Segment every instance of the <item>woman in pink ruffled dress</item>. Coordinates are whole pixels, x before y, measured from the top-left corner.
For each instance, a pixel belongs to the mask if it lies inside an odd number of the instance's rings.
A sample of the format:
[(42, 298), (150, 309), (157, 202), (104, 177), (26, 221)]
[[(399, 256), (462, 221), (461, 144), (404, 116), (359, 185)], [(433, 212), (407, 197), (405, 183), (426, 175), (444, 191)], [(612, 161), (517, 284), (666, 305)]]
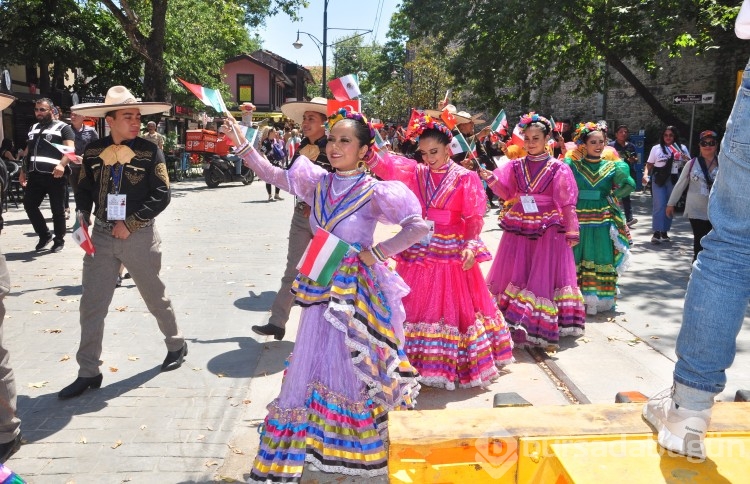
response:
[[(396, 182), (378, 182), (357, 165), (372, 145), (374, 132), (360, 114), (342, 110), (329, 119), (330, 132), (326, 148), (327, 158), (337, 172), (329, 173), (301, 155), (288, 171), (273, 166), (237, 134), (234, 120), (224, 121), (238, 149), (236, 153), (264, 180), (301, 198), (312, 207), (310, 224), (323, 235), (321, 229), (352, 245), (329, 278), (298, 275), (293, 286), (297, 303), (303, 307), (294, 351), (278, 397), (270, 403), (261, 434), (260, 446), (249, 480), (265, 482), (299, 482), (306, 461), (322, 471), (362, 476), (361, 480), (387, 473), (387, 453), (385, 447), (387, 415), (388, 411), (413, 408), (419, 388), (416, 371), (409, 363), (403, 350), (403, 330), (404, 312), (401, 300), (409, 290), (401, 278), (387, 267), (385, 260), (411, 245), (427, 233), (417, 200), (403, 184)], [(373, 236), (377, 222), (402, 225), (401, 231), (387, 240), (373, 246)], [(316, 238), (307, 250), (313, 252)]]
[(423, 163), (384, 151), (368, 162), (372, 171), (382, 179), (402, 181), (416, 194), (422, 205), (422, 215), (431, 227), (430, 235), (398, 255), (396, 269), (412, 290), (404, 299), (406, 344), (405, 349), (411, 363), (421, 373), (420, 383), (453, 390), (457, 382), (460, 387), (486, 386), (499, 376), (497, 368), (513, 361), (510, 335), (502, 315), (488, 290), (477, 262), (489, 261), (491, 257), (480, 237), (487, 198), (478, 175), (451, 161), (449, 145), (453, 137), (449, 129), (425, 115), (407, 131), (418, 138), (418, 151)]
[(552, 350), (558, 348), (560, 336), (575, 336), (583, 334), (585, 318), (584, 300), (577, 283), (575, 262), (572, 247), (579, 242), (579, 230), (576, 209), (578, 189), (570, 168), (561, 161), (551, 157), (546, 149), (552, 127), (547, 119), (535, 113), (529, 113), (521, 118), (519, 125), (523, 132), (527, 156), (507, 162), (493, 172), (483, 171), (482, 176), (501, 199), (514, 203), (501, 222), (504, 232), (493, 264), (487, 277), (488, 288), (497, 298), (498, 304), (511, 328), (514, 344), (524, 346), (535, 346)]

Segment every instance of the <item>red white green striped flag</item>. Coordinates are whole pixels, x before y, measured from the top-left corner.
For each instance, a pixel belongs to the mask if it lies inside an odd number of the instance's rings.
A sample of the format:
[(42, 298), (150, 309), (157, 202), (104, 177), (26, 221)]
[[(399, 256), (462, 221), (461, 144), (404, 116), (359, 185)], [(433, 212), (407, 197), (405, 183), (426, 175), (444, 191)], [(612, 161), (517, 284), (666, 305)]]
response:
[(492, 123), (491, 126), (492, 131), (506, 136), (508, 127), (507, 122), (507, 118), (504, 110), (501, 110), (499, 114), (495, 118)]
[(452, 155), (456, 155), (461, 153), (470, 152), (471, 149), (469, 144), (461, 133), (457, 133), (453, 138), (449, 146)]
[(182, 79), (176, 78), (190, 91), (205, 105), (211, 107), (219, 113), (228, 113), (228, 111), (220, 91), (195, 84), (190, 83)]
[(95, 253), (95, 248), (90, 237), (87, 226), (83, 218), (83, 214), (79, 212), (76, 217), (72, 232), (72, 239), (84, 250), (87, 255), (93, 256)]
[(358, 78), (356, 74), (350, 74), (345, 76), (329, 81), (328, 86), (336, 100), (343, 101), (356, 98), (361, 95), (360, 89), (358, 83)]
[(384, 149), (386, 145), (386, 142), (382, 137), (377, 129), (375, 129), (375, 141), (374, 143), (376, 151), (380, 151)]
[(329, 232), (319, 227), (307, 248), (300, 262), (297, 267), (300, 273), (308, 277), (321, 286), (327, 286), (330, 282), (334, 273), (335, 273), (344, 257), (351, 247), (345, 242)]

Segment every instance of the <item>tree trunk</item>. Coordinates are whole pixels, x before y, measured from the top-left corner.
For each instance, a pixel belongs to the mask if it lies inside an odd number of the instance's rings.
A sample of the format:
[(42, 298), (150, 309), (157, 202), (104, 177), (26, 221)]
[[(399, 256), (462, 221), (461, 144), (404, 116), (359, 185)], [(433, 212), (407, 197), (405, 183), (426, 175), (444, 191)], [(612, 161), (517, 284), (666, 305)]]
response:
[(151, 33), (146, 43), (147, 49), (149, 56), (145, 59), (144, 78), (144, 101), (171, 102), (171, 97), (167, 90), (167, 72), (165, 71), (164, 54), (165, 47), (167, 0), (152, 0), (152, 16)]
[(620, 58), (613, 55), (607, 54), (606, 57), (610, 65), (621, 74), (629, 84), (634, 87), (636, 91), (648, 105), (659, 119), (666, 125), (672, 125), (676, 127), (680, 133), (688, 133), (689, 126), (670, 111), (663, 106), (649, 90), (622, 61)]

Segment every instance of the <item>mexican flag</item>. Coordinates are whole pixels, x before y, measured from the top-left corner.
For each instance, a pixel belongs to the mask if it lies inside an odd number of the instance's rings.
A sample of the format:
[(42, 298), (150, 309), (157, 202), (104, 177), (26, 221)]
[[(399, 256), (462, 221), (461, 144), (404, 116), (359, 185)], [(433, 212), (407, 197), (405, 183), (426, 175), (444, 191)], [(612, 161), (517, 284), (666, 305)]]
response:
[(330, 282), (334, 273), (335, 273), (344, 257), (351, 247), (345, 242), (329, 232), (319, 227), (316, 232), (314, 237), (310, 242), (297, 267), (300, 273), (308, 277), (321, 286), (327, 286)]
[(515, 144), (515, 145), (523, 147), (524, 143), (524, 137), (520, 127), (516, 124), (512, 133), (511, 140), (507, 143), (510, 145)]
[(221, 94), (218, 90), (207, 88), (203, 86), (186, 82), (182, 79), (178, 78), (179, 81), (190, 91), (204, 104), (211, 107), (219, 113), (228, 113), (228, 111)]
[(356, 98), (360, 96), (361, 92), (358, 85), (358, 78), (356, 74), (350, 74), (339, 78), (335, 79), (328, 82), (328, 85), (335, 99), (339, 101), (343, 101)]
[(87, 226), (83, 218), (83, 214), (78, 211), (72, 231), (72, 239), (84, 250), (87, 255), (93, 256), (95, 253), (95, 248), (90, 237)]
[(490, 126), (493, 132), (498, 133), (503, 135), (507, 134), (508, 127), (507, 122), (507, 118), (504, 110), (501, 110), (499, 114), (495, 118)]
[(456, 155), (461, 153), (470, 152), (471, 148), (469, 144), (461, 133), (457, 133), (453, 138), (448, 148), (451, 150), (452, 155)]
[(380, 151), (384, 149), (386, 145), (385, 141), (382, 137), (377, 129), (375, 131), (375, 141), (374, 143), (376, 151)]

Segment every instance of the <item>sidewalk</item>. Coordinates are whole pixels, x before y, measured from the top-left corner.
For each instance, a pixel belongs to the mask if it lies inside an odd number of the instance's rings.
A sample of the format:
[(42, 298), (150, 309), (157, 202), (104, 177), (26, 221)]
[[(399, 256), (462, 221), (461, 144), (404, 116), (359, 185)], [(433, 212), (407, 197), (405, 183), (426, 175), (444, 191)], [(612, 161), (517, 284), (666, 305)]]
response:
[[(164, 255), (162, 274), (189, 345), (189, 354), (182, 368), (168, 373), (158, 372), (166, 351), (157, 327), (130, 279), (116, 291), (105, 331), (102, 388), (69, 401), (57, 400), (57, 392), (75, 379), (82, 251), (68, 238), (62, 254), (33, 254), (36, 239), (22, 209), (10, 208), (1, 240), (11, 273), (13, 292), (6, 299), (5, 341), (9, 349), (19, 395), (18, 407), (26, 443), (7, 465), (31, 483), (199, 483), (245, 479), (258, 446), (257, 426), (265, 416), (265, 406), (277, 395), (286, 358), (292, 349), (300, 309), (294, 309), (284, 342), (259, 337), (250, 331), (251, 324), (264, 324), (285, 264), (288, 229), (292, 212), (291, 196), (280, 202), (268, 203), (262, 181), (246, 187), (236, 183), (209, 190), (200, 179), (174, 184), (172, 205), (157, 219)], [(650, 394), (670, 386), (674, 349), (691, 256), (692, 238), (687, 220), (677, 218), (672, 233), (673, 245), (650, 245), (650, 197), (638, 194), (633, 198), (639, 223), (634, 228), (634, 264), (621, 281), (622, 297), (616, 312), (588, 320), (585, 337), (568, 342), (551, 358), (591, 402), (613, 402), (616, 391), (637, 390)], [(424, 388), (417, 403), (420, 409), (491, 407), (494, 393), (515, 391), (535, 405), (570, 403), (526, 351), (515, 351), (516, 360), (489, 389), (447, 391)], [(740, 333), (737, 356), (723, 400), (731, 400), (737, 388), (750, 388), (749, 333)], [(501, 235), (492, 213), (485, 220), (484, 241), (494, 253)], [(363, 482), (343, 476), (306, 471), (303, 482)]]

